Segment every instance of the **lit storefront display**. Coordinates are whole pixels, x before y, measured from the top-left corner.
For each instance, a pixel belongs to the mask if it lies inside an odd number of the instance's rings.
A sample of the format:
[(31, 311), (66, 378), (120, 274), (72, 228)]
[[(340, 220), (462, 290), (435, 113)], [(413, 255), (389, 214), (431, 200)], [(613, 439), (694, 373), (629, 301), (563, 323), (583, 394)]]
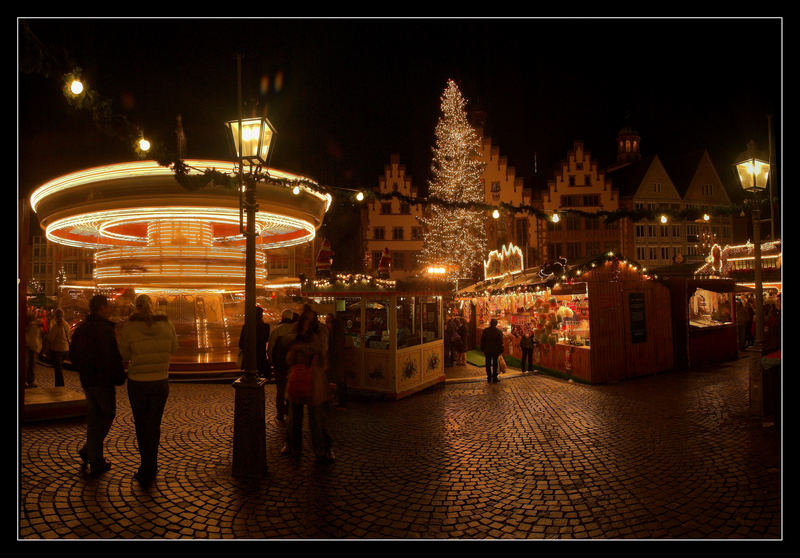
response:
[(401, 398), (444, 381), (443, 316), (443, 296), (449, 294), (451, 286), (446, 282), (431, 280), (408, 280), (394, 281), (377, 279), (362, 275), (339, 276), (329, 280), (316, 280), (303, 283), (302, 295), (308, 298), (323, 320), (327, 314), (334, 314), (340, 321), (344, 329), (346, 362), (345, 369), (348, 390), (378, 394), (391, 399)]
[(569, 263), (563, 257), (543, 268), (532, 268), (504, 276), (491, 278), (459, 291), (457, 298), (474, 325), (476, 344), (491, 319), (496, 319), (505, 341), (504, 355), (521, 359), (520, 339), (523, 332), (531, 331), (536, 342), (533, 358), (535, 366), (591, 383), (600, 383), (667, 370), (672, 366), (672, 340), (669, 325), (669, 291), (635, 262), (628, 261), (611, 252), (598, 257)]

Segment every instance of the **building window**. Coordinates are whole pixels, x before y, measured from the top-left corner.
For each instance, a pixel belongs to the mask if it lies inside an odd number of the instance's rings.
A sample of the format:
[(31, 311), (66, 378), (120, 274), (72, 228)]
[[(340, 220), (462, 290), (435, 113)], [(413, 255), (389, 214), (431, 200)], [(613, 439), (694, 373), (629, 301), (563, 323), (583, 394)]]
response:
[(669, 248), (667, 247), (662, 247), (661, 250), (661, 259), (664, 260), (668, 260), (670, 256), (669, 255)]
[(382, 203), (381, 206), (381, 214), (391, 214), (391, 203)]
[(393, 227), (392, 234), (392, 239), (395, 240), (403, 240), (404, 236), (404, 231), (403, 227)]
[(575, 186), (575, 177), (573, 176), (569, 176), (569, 186)]
[(585, 230), (598, 230), (599, 228), (599, 220), (595, 218), (585, 218), (584, 221)]
[(584, 195), (583, 198), (583, 205), (587, 207), (600, 206), (600, 195)]
[(412, 227), (411, 230), (411, 236), (412, 240), (422, 240), (423, 238), (423, 231), (422, 227)]
[(385, 231), (384, 227), (375, 227), (373, 232), (374, 236), (373, 235), (374, 240), (384, 240), (385, 236)]
[(601, 246), (600, 242), (586, 242), (585, 246), (586, 248), (585, 256), (590, 256), (599, 255), (601, 252)]
[(680, 238), (681, 234), (680, 227), (681, 229), (680, 225), (672, 225), (672, 237), (675, 238)]
[(636, 247), (636, 256), (637, 260), (644, 260), (646, 257), (646, 251), (645, 247)]
[(636, 225), (635, 228), (635, 235), (637, 238), (641, 238), (645, 237), (645, 225)]
[(403, 214), (410, 214), (410, 205), (407, 203), (401, 203), (400, 209), (400, 213)]
[(571, 242), (567, 244), (567, 260), (573, 260), (578, 258), (581, 256), (580, 251), (581, 244), (578, 242)]
[(668, 238), (669, 236), (669, 226), (667, 225), (661, 225), (660, 228), (660, 236), (663, 238)]
[(713, 185), (711, 184), (703, 184), (701, 187), (702, 194), (706, 196), (712, 196), (713, 194)]
[(657, 235), (657, 226), (655, 225), (647, 225), (648, 237), (656, 237)]
[(548, 257), (551, 259), (557, 258), (563, 256), (562, 247), (562, 243), (548, 243)]
[(517, 219), (515, 222), (515, 235), (516, 241), (518, 246), (524, 249), (528, 243), (528, 224), (527, 219)]
[(393, 184), (393, 190), (394, 192), (398, 192), (398, 184), (399, 183), (395, 182)]
[(661, 187), (661, 183), (653, 183), (653, 192), (655, 193), (659, 193), (662, 191)]
[(501, 188), (500, 182), (496, 181), (491, 183), (491, 191), (494, 192), (500, 192)]
[(657, 248), (655, 247), (649, 247), (648, 250), (648, 259), (651, 260), (657, 260), (658, 257), (657, 252)]
[(590, 186), (591, 184), (591, 176), (589, 175), (585, 175), (584, 180), (584, 185), (586, 186)]
[(580, 230), (580, 218), (574, 215), (568, 215), (566, 219), (566, 229), (570, 231)]
[(392, 252), (392, 268), (398, 270), (406, 270), (405, 261), (405, 252)]

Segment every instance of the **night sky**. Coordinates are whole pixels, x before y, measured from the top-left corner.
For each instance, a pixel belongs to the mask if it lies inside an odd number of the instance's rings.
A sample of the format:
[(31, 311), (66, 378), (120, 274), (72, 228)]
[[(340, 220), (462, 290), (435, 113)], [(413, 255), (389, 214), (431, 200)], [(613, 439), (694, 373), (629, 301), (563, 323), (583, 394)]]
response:
[[(224, 122), (237, 117), (236, 52), (242, 52), (244, 116), (265, 111), (279, 132), (272, 163), (277, 168), (306, 175), (325, 185), (357, 188), (374, 186), (391, 153), (398, 153), (422, 192), (426, 190), (440, 99), (448, 78), (457, 80), (470, 106), (486, 112), (486, 132), (526, 181), (533, 173), (535, 152), (540, 175), (548, 177), (578, 138), (605, 167), (614, 160), (616, 133), (627, 121), (641, 133), (644, 156), (708, 148), (718, 167), (730, 164), (752, 138), (767, 150), (767, 114), (774, 114), (775, 138), (780, 149), (783, 65), (782, 24), (778, 19), (480, 19), (240, 20), (28, 19), (29, 27), (45, 47), (82, 67), (87, 84), (110, 101), (112, 110), (138, 125), (151, 140), (175, 146), (175, 115), (182, 114), (190, 158), (230, 159)], [(59, 79), (32, 67), (21, 50), (18, 94), (19, 184), (21, 196), (48, 179), (93, 165), (136, 159), (129, 144), (100, 130), (89, 114), (73, 109), (63, 96)]]

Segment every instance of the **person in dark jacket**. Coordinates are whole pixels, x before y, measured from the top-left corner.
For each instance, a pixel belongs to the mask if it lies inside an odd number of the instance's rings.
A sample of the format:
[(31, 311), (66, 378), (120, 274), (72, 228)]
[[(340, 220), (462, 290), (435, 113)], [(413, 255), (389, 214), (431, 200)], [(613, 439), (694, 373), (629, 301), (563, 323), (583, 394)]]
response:
[[(256, 364), (259, 377), (269, 378), (269, 361), (267, 355), (267, 345), (270, 335), (270, 326), (263, 321), (263, 308), (257, 306), (255, 309), (256, 315)], [(244, 351), (246, 338), (245, 331), (245, 326), (243, 326), (240, 335), (239, 344), (239, 348)]]
[(92, 479), (111, 469), (111, 463), (104, 458), (104, 441), (110, 429), (116, 414), (116, 391), (112, 373), (122, 371), (123, 363), (115, 333), (115, 324), (109, 319), (111, 311), (107, 298), (102, 295), (96, 295), (89, 301), (90, 314), (84, 322), (75, 330), (70, 347), (70, 359), (79, 371), (80, 382), (86, 397), (87, 405), (87, 441), (79, 451), (82, 462), (82, 469)]
[(497, 320), (493, 318), (490, 322), (490, 326), (483, 331), (481, 337), (480, 347), (485, 356), (485, 366), (488, 382), (499, 383), (498, 372), (498, 359), (503, 351), (503, 335), (497, 327)]
[(533, 353), (535, 341), (533, 336), (533, 332), (526, 328), (523, 330), (520, 342), (520, 347), (522, 354), (522, 359), (521, 368), (523, 375), (526, 371), (526, 363), (527, 365), (527, 371), (533, 373)]

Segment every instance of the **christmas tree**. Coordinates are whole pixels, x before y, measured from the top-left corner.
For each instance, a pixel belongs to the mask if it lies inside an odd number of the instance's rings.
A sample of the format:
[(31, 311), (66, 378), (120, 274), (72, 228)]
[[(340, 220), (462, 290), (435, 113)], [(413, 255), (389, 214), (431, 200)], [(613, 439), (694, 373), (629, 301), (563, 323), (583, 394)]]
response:
[[(432, 178), (429, 184), (429, 194), (447, 201), (460, 202), (484, 202), (484, 193), (481, 177), (485, 164), (480, 159), (480, 138), (468, 121), (465, 108), (466, 102), (454, 80), (449, 80), (441, 99), (441, 114), (435, 129), (435, 145), (433, 149)], [(486, 216), (482, 211), (437, 205), (430, 206), (425, 217), (421, 218), (426, 227), (419, 260), (429, 266), (445, 267), (449, 279), (472, 277), (481, 265), (487, 249), (486, 228)]]

